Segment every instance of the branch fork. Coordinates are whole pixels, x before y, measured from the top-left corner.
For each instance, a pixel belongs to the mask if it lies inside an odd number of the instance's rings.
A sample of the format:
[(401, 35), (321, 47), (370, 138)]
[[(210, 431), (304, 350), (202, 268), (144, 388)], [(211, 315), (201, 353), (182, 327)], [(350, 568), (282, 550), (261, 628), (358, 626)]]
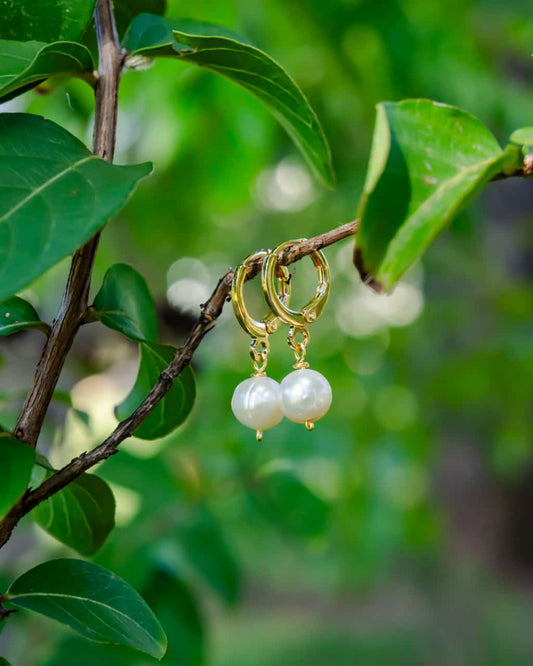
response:
[[(195, 351), (208, 331), (214, 327), (231, 292), (233, 271), (229, 270), (219, 281), (208, 301), (201, 308), (201, 313), (182, 348), (178, 350), (173, 360), (162, 373), (146, 398), (130, 416), (119, 424), (106, 440), (93, 450), (81, 454), (34, 489), (28, 489), (0, 523), (0, 548), (8, 541), (14, 528), (23, 516), (98, 463), (116, 453), (121, 442), (132, 435), (170, 389), (173, 382), (190, 362)], [(33, 386), (27, 396), (14, 429), (14, 436), (35, 447), (60, 374), (78, 329), (90, 314), (88, 302), (92, 271), (100, 234), (96, 235), (74, 253), (60, 309), (45, 343), (36, 371)], [(118, 106), (118, 89), (127, 54), (119, 44), (111, 0), (97, 0), (95, 14), (99, 56), (98, 70), (95, 74), (95, 119), (93, 143), (93, 153), (111, 163), (115, 149)], [(288, 265), (317, 250), (356, 233), (357, 222), (351, 222), (314, 238), (296, 243), (285, 249), (278, 258), (280, 264)], [(249, 264), (246, 279), (251, 279), (261, 270), (262, 260)]]

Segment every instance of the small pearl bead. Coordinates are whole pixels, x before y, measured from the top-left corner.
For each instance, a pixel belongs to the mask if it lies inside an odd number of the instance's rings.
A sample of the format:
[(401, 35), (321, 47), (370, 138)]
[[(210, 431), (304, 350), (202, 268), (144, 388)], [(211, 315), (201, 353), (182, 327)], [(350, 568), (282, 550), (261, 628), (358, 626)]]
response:
[(265, 430), (273, 427), (279, 423), (283, 417), (280, 400), (281, 392), (279, 383), (267, 376), (254, 376), (238, 384), (234, 392), (231, 403), (232, 410), (237, 419), (244, 425), (259, 431)]
[(313, 422), (319, 419), (327, 413), (332, 401), (332, 393), (330, 384), (324, 376), (315, 370), (307, 369), (299, 369), (286, 376), (281, 383), (281, 402), (284, 415), (290, 420), (298, 423)]

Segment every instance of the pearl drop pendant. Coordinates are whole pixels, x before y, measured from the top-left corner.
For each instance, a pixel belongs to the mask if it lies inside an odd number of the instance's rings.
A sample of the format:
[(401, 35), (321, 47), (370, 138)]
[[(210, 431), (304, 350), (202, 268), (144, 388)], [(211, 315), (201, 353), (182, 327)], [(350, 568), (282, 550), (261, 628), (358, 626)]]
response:
[(272, 428), (282, 420), (283, 414), (281, 407), (281, 391), (280, 384), (273, 379), (265, 375), (255, 375), (240, 383), (235, 390), (231, 402), (232, 411), (237, 419), (244, 425), (256, 430), (257, 440), (261, 442), (263, 431)]
[(309, 368), (296, 369), (281, 381), (281, 408), (285, 416), (291, 421), (305, 424), (308, 430), (313, 430), (314, 422), (326, 414), (330, 407), (332, 400), (332, 392), (330, 384), (322, 374)]

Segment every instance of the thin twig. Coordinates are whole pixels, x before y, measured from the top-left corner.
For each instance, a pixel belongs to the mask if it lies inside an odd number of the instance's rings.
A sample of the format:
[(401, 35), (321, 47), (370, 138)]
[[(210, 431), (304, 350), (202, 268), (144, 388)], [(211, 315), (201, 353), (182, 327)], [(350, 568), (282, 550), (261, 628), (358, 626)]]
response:
[[(74, 253), (61, 305), (43, 350), (37, 367), (33, 386), (27, 396), (14, 430), (14, 435), (19, 439), (35, 447), (54, 391), (67, 355), (76, 334), (86, 314), (92, 270), (100, 235), (96, 235)], [(95, 119), (93, 143), (93, 153), (111, 162), (114, 154), (117, 113), (117, 98), (123, 57), (118, 40), (111, 0), (98, 0), (95, 13), (99, 54), (99, 67), (95, 95)]]
[[(67, 485), (81, 474), (117, 452), (119, 444), (134, 433), (139, 426), (171, 388), (173, 382), (190, 362), (194, 353), (207, 333), (213, 328), (230, 295), (234, 271), (230, 270), (221, 278), (207, 302), (202, 305), (201, 314), (193, 326), (183, 347), (178, 349), (173, 360), (161, 374), (158, 380), (148, 395), (134, 412), (117, 426), (104, 442), (94, 449), (75, 458), (64, 467), (55, 473), (34, 490), (28, 491), (18, 504), (13, 507), (0, 524), (0, 547), (4, 544), (19, 520), (41, 502), (50, 497)], [(297, 242), (285, 249), (278, 257), (279, 264), (289, 265), (309, 255), (314, 251), (333, 244), (356, 233), (358, 224), (356, 220), (313, 238)], [(251, 279), (261, 271), (262, 259), (258, 259), (255, 263), (250, 264), (246, 279)]]

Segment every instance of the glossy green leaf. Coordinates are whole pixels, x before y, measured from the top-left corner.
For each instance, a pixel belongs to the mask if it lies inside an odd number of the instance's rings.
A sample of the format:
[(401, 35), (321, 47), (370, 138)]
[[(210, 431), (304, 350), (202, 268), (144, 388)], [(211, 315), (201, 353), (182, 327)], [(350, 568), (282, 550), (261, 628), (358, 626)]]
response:
[(358, 233), (355, 260), (362, 277), (389, 291), (405, 271), (418, 259), (435, 237), (465, 204), (472, 198), (499, 172), (519, 168), (521, 161), (520, 150), (511, 146), (504, 152), (488, 129), (476, 118), (457, 108), (426, 100), (406, 100), (401, 102), (378, 104), (377, 117), (364, 191), (359, 208), (360, 228)]
[[(170, 390), (135, 432), (135, 436), (144, 439), (152, 440), (165, 436), (184, 422), (191, 410), (195, 400), (195, 384), (192, 369), (187, 365), (173, 384)], [(176, 349), (168, 345), (144, 342), (140, 346), (140, 364), (137, 378), (135, 384), (127, 398), (115, 409), (118, 420), (122, 420), (128, 417), (139, 405), (157, 381), (161, 373), (174, 357)]]
[(115, 501), (112, 491), (104, 480), (93, 474), (82, 474), (64, 488), (47, 500), (38, 505), (32, 512), (32, 516), (39, 525), (56, 539), (85, 556), (92, 555), (99, 550), (115, 525)]
[(114, 11), (118, 34), (123, 35), (133, 19), (142, 13), (147, 12), (154, 15), (164, 15), (166, 8), (166, 0), (114, 0)]
[(134, 269), (130, 266), (125, 264), (116, 264), (106, 271), (101, 288), (94, 301), (93, 308), (93, 315), (109, 328), (116, 330), (133, 340), (142, 341), (155, 341), (157, 337), (157, 320), (154, 303), (144, 278)]
[(124, 40), (124, 46), (130, 53), (151, 56), (175, 57), (185, 62), (194, 63), (224, 76), (245, 88), (261, 100), (266, 107), (285, 129), (306, 158), (316, 174), (328, 185), (333, 185), (334, 178), (329, 147), (319, 120), (299, 87), (280, 65), (264, 52), (253, 46), (231, 31), (219, 26), (184, 19), (172, 21), (148, 14), (142, 14), (133, 21)]
[(4, 516), (7, 512), (25, 491), (28, 485), (31, 473), (35, 460), (35, 449), (28, 445), (12, 437), (9, 432), (0, 431), (0, 452), (2, 475), (2, 482), (0, 496), (0, 518)]
[(214, 24), (185, 18), (181, 19), (167, 19), (148, 13), (142, 13), (133, 20), (123, 41), (124, 48), (132, 55), (142, 55), (148, 57), (177, 57), (177, 49), (184, 48), (176, 40), (173, 30), (180, 30), (186, 33), (198, 35), (222, 36), (244, 44), (252, 45), (245, 38), (228, 28)]
[(50, 76), (59, 74), (63, 75), (85, 77), (92, 76), (94, 65), (91, 54), (85, 46), (71, 42), (57, 42), (50, 44), (33, 41), (24, 42), (5, 40), (0, 40), (0, 103), (26, 91), (29, 85), (38, 83)]
[(309, 537), (317, 536), (325, 532), (329, 516), (329, 505), (317, 496), (292, 473), (288, 471), (277, 471), (259, 477), (254, 484), (251, 496), (256, 506), (275, 524), (282, 527), (289, 533)]
[(40, 330), (46, 334), (50, 331), (50, 326), (40, 320), (39, 316), (31, 304), (19, 297), (15, 296), (0, 302), (0, 336), (7, 336), (25, 329), (35, 329)]
[[(205, 620), (194, 594), (185, 581), (174, 575), (158, 564), (150, 573), (142, 589), (142, 595), (155, 614), (169, 638), (168, 648), (162, 663), (171, 666), (206, 666), (205, 647)], [(72, 635), (63, 639), (54, 650), (54, 655), (46, 660), (46, 666), (108, 666), (149, 666), (153, 661), (140, 655), (132, 654), (128, 648), (90, 643), (77, 636)]]
[(87, 638), (98, 642), (125, 645), (160, 659), (165, 653), (167, 640), (163, 630), (155, 616), (137, 592), (126, 582), (111, 572), (93, 563), (72, 559), (57, 559), (39, 565), (20, 576), (8, 589), (9, 602), (17, 607), (26, 608), (52, 618), (70, 627)]
[(211, 512), (202, 506), (185, 514), (179, 525), (177, 535), (177, 543), (189, 564), (226, 603), (233, 604), (238, 600), (241, 586), (240, 571), (234, 556), (230, 550), (217, 522)]
[(4, 299), (29, 284), (45, 271), (88, 239), (97, 231), (125, 204), (139, 180), (150, 173), (152, 165), (114, 166), (91, 154), (83, 144), (61, 127), (39, 116), (15, 113), (0, 115), (0, 299)]
[(521, 145), (533, 146), (533, 127), (525, 127), (516, 130), (511, 134), (510, 139), (511, 142)]
[(95, 0), (32, 0), (3, 0), (0, 15), (0, 39), (24, 41), (37, 40), (49, 43), (60, 40), (70, 41), (77, 40), (82, 34), (94, 11)]

